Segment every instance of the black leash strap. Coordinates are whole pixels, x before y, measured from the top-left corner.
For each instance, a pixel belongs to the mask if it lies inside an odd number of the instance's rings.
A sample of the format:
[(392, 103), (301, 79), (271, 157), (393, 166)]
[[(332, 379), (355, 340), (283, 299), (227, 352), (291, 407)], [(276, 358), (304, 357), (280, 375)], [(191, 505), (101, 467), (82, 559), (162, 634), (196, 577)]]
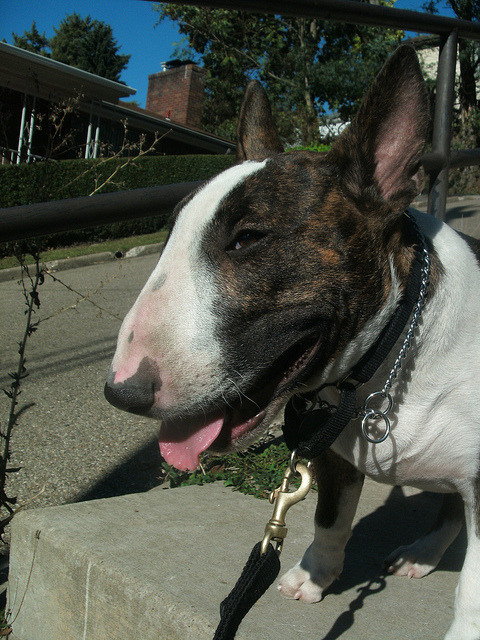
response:
[(319, 409), (304, 413), (298, 413), (292, 400), (286, 405), (283, 431), (286, 444), (291, 451), (295, 450), (300, 458), (311, 460), (332, 445), (340, 433), (352, 418), (356, 405), (356, 390), (354, 384), (344, 381), (339, 387), (340, 393), (339, 405), (333, 415), (328, 409)]
[[(275, 580), (280, 570), (280, 562), (279, 557), (287, 530), (285, 522), (286, 514), (290, 507), (304, 499), (311, 487), (313, 478), (310, 465), (305, 465), (297, 462), (296, 457), (292, 455), (289, 466), (285, 470), (280, 487), (273, 492), (270, 500), (274, 505), (273, 514), (266, 526), (263, 540), (255, 545), (240, 577), (230, 594), (220, 605), (220, 611), (221, 619), (213, 640), (233, 640), (236, 632), (241, 621), (251, 608)], [(301, 479), (300, 486), (293, 491), (290, 491), (290, 483), (293, 475), (300, 475)], [(271, 543), (276, 545), (275, 550)]]
[(213, 640), (233, 640), (241, 621), (252, 607), (273, 583), (279, 574), (280, 568), (280, 560), (278, 554), (270, 543), (265, 554), (261, 555), (261, 541), (254, 546), (240, 577), (232, 591), (222, 602), (220, 606), (221, 619)]

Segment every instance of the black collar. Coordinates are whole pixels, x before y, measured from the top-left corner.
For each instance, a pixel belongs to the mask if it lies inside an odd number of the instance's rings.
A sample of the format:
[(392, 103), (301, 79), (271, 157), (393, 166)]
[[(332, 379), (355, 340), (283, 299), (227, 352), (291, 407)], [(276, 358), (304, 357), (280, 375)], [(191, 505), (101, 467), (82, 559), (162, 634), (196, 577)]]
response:
[(407, 213), (406, 218), (409, 222), (409, 230), (412, 232), (415, 244), (415, 254), (403, 296), (392, 316), (375, 342), (362, 357), (343, 381), (336, 385), (340, 392), (339, 404), (333, 412), (331, 407), (305, 411), (306, 403), (301, 396), (294, 396), (286, 406), (283, 430), (285, 441), (290, 450), (295, 450), (298, 456), (308, 459), (313, 459), (330, 447), (353, 417), (356, 410), (356, 387), (369, 381), (395, 345), (402, 334), (420, 296), (424, 271), (424, 249), (426, 242), (415, 221)]

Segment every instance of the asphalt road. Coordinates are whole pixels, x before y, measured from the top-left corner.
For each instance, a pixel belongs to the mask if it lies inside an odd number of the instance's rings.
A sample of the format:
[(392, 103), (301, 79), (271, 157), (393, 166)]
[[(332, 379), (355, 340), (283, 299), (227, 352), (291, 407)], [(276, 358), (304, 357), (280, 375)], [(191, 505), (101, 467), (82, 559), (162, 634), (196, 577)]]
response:
[[(161, 469), (161, 462), (156, 437), (158, 423), (121, 412), (110, 406), (103, 397), (103, 385), (113, 353), (121, 320), (130, 307), (157, 261), (158, 256), (147, 256), (66, 271), (57, 275), (66, 285), (87, 296), (89, 300), (79, 301), (79, 296), (47, 276), (39, 291), (41, 305), (36, 317), (41, 321), (37, 332), (30, 338), (27, 350), (27, 369), (30, 374), (23, 383), (19, 407), (22, 411), (12, 438), (12, 465), (21, 467), (21, 471), (10, 475), (9, 494), (18, 497), (19, 504), (30, 506), (56, 504), (146, 490), (157, 484)], [(21, 287), (14, 281), (0, 283), (1, 310), (0, 315), (1, 356), (0, 388), (9, 387), (8, 372), (16, 369), (18, 343), (24, 331), (25, 307)], [(8, 412), (8, 398), (2, 393), (0, 403), (0, 415), (3, 426)]]

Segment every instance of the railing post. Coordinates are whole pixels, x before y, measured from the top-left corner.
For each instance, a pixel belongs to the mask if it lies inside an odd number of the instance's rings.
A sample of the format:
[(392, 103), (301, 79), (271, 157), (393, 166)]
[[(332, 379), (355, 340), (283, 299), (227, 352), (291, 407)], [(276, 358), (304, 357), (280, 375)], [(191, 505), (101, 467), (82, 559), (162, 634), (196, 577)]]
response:
[(93, 158), (97, 158), (98, 154), (100, 135), (100, 115), (98, 115), (97, 119), (97, 123), (96, 127), (93, 154)]
[(448, 179), (450, 159), (450, 149), (452, 133), (454, 95), (458, 35), (457, 30), (453, 30), (447, 37), (442, 36), (440, 48), (436, 89), (435, 112), (434, 117), (432, 143), (432, 154), (439, 154), (442, 159), (442, 167), (430, 173), (428, 208), (429, 213), (441, 219), (445, 219), (446, 202), (448, 191)]
[(35, 127), (36, 107), (36, 91), (33, 96), (33, 102), (31, 110), (29, 129), (28, 135), (27, 156), (27, 162), (30, 162), (32, 158), (32, 148), (33, 136)]
[(21, 118), (19, 134), (16, 163), (19, 164), (21, 163), (21, 159), (24, 142), (25, 125), (26, 121), (27, 101), (27, 92), (25, 89)]

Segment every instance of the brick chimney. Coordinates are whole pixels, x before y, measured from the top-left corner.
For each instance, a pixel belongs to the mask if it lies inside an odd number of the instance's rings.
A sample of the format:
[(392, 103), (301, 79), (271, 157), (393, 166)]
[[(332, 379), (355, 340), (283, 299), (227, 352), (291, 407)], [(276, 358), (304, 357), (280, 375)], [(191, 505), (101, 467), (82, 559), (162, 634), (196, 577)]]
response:
[(205, 70), (190, 61), (184, 62), (176, 60), (165, 64), (165, 70), (149, 76), (148, 90), (146, 104), (146, 109), (154, 112), (163, 117), (169, 117), (173, 121), (189, 126), (197, 128), (201, 127), (201, 121), (205, 76)]

